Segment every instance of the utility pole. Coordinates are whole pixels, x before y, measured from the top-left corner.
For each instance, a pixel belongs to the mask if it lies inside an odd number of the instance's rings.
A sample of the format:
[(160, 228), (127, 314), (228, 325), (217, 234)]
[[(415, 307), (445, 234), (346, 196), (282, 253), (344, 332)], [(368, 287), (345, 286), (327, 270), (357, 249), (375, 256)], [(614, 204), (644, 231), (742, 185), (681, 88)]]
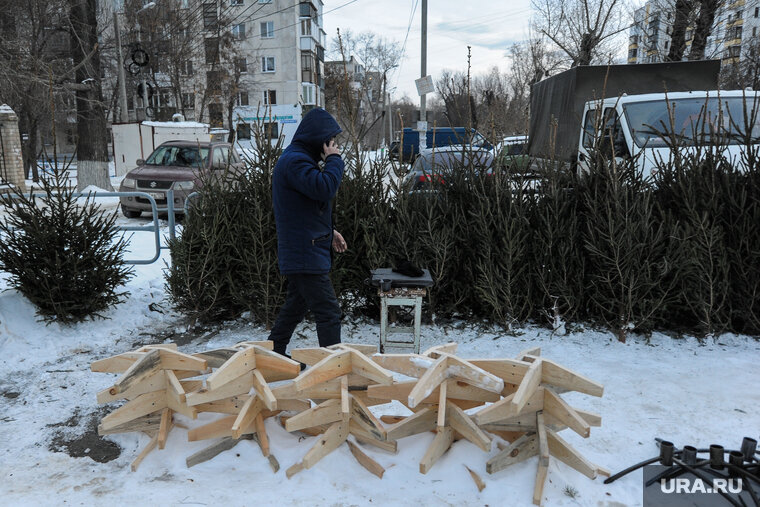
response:
[(125, 76), (120, 29), (118, 21), (118, 14), (116, 10), (113, 11), (113, 21), (117, 47), (118, 63), (119, 100), (120, 120), (123, 124), (129, 122), (127, 99)]
[[(427, 65), (427, 0), (422, 0), (421, 21), (421, 73), (420, 77), (423, 78), (427, 76), (426, 63)], [(418, 123), (419, 139), (419, 148), (420, 152), (426, 148), (426, 135), (427, 131), (426, 110), (426, 96), (423, 92), (420, 97), (420, 118)]]

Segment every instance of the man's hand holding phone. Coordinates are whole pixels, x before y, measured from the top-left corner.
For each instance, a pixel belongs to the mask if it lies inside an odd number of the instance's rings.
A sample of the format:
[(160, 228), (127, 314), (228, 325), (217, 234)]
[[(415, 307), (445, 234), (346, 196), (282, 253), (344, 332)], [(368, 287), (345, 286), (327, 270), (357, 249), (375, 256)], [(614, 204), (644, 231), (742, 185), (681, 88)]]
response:
[(323, 148), (322, 159), (325, 160), (329, 156), (334, 154), (340, 155), (340, 151), (334, 139), (330, 139), (329, 143), (323, 143)]

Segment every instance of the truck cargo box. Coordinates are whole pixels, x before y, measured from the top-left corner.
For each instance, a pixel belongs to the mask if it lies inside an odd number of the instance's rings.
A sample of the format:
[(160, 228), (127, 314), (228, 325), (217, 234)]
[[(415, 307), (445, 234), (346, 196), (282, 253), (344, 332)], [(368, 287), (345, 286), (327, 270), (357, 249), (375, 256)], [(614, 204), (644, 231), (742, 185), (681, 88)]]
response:
[(657, 63), (651, 64), (593, 66), (579, 66), (545, 79), (533, 85), (531, 93), (530, 127), (529, 132), (529, 155), (539, 158), (554, 158), (571, 162), (576, 159), (584, 105), (588, 101), (619, 96), (624, 93), (630, 95), (637, 94), (718, 89), (719, 60)]

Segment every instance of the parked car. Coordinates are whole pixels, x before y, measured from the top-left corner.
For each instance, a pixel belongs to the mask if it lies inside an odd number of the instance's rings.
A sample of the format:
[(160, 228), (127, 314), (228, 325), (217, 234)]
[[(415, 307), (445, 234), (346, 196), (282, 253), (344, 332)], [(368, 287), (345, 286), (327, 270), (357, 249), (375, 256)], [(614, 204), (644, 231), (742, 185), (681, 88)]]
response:
[[(427, 130), (426, 135), (426, 146), (428, 149), (433, 148), (440, 148), (452, 145), (470, 145), (477, 148), (487, 150), (491, 150), (493, 147), (483, 135), (473, 129), (468, 129), (464, 127), (435, 127)], [(402, 134), (402, 139), (401, 154), (403, 162), (413, 162), (419, 155), (419, 132), (411, 128), (404, 128)]]
[(448, 178), (454, 175), (456, 171), (467, 168), (472, 170), (474, 174), (480, 176), (489, 174), (493, 171), (494, 158), (493, 153), (489, 150), (473, 148), (465, 145), (451, 145), (442, 147), (423, 150), (413, 164), (411, 169), (401, 181), (400, 188), (406, 192), (411, 192), (431, 190), (435, 185), (445, 185)]
[(528, 136), (523, 135), (505, 137), (495, 149), (496, 160), (499, 167), (503, 168), (507, 168), (513, 173), (517, 173), (521, 174), (526, 172), (530, 166), (530, 158), (528, 154)]
[[(185, 201), (188, 195), (198, 190), (208, 178), (232, 182), (243, 170), (243, 165), (236, 151), (231, 144), (224, 142), (169, 141), (160, 145), (146, 160), (137, 159), (138, 167), (128, 172), (120, 185), (119, 192), (140, 191), (146, 192), (154, 198), (159, 209), (167, 206), (166, 190), (174, 190), (174, 206), (177, 213), (183, 213)], [(144, 197), (130, 196), (121, 196), (120, 201), (122, 212), (128, 218), (138, 218), (143, 211), (151, 211), (150, 201)]]

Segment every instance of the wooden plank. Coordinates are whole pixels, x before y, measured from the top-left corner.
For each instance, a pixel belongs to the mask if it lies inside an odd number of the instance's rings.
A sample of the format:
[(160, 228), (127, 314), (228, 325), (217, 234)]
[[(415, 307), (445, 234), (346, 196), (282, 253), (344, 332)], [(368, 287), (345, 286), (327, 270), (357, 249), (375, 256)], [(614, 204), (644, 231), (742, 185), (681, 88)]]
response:
[(300, 430), (311, 427), (341, 421), (343, 417), (341, 410), (341, 402), (337, 399), (330, 399), (316, 406), (288, 418), (284, 428), (290, 432)]
[(292, 476), (305, 469), (305, 468), (302, 462), (298, 462), (293, 465), (286, 470), (286, 475), (288, 479), (292, 478)]
[(235, 396), (221, 400), (195, 405), (193, 407), (198, 413), (205, 412), (209, 412), (229, 414), (239, 414), (242, 408), (250, 397), (250, 395), (245, 394)]
[(599, 468), (589, 462), (575, 449), (555, 432), (546, 428), (546, 434), (548, 441), (548, 449), (552, 456), (591, 479), (595, 479)]
[[(474, 401), (493, 402), (499, 401), (500, 395), (451, 378), (448, 382), (448, 390), (447, 394), (449, 399), (470, 400)], [(371, 398), (375, 398), (379, 400), (391, 400), (393, 399), (406, 402), (411, 391), (418, 382), (414, 380), (408, 381), (395, 382), (391, 385), (376, 385), (368, 386), (367, 391), (367, 396)], [(439, 388), (435, 388), (429, 396), (420, 402), (420, 404), (430, 403), (434, 404), (438, 402), (439, 394)]]
[(145, 355), (145, 353), (131, 352), (127, 352), (92, 362), (90, 367), (92, 372), (117, 373), (122, 373), (129, 369), (132, 365), (136, 361)]
[(344, 414), (349, 414), (351, 409), (351, 400), (349, 399), (348, 386), (348, 375), (340, 377), (341, 385), (341, 412)]
[[(298, 431), (310, 436), (317, 436), (323, 434), (327, 429), (330, 425), (321, 425), (319, 426), (304, 428)], [(281, 426), (284, 428), (287, 421), (291, 416), (281, 416), (280, 419)]]
[(522, 410), (526, 404), (535, 394), (540, 384), (542, 377), (542, 365), (543, 361), (538, 361), (532, 363), (519, 386), (517, 391), (512, 397), (511, 403), (518, 412)]
[(212, 368), (219, 368), (236, 353), (239, 351), (233, 348), (220, 348), (218, 349), (214, 349), (192, 354), (193, 356), (206, 361), (208, 366)]
[(588, 438), (590, 434), (590, 426), (576, 411), (561, 398), (553, 392), (551, 388), (544, 388), (544, 405), (543, 409), (544, 413), (550, 414), (557, 420), (583, 437)]
[(418, 412), (391, 426), (386, 429), (386, 436), (387, 440), (397, 440), (409, 436), (434, 430), (436, 426), (437, 418), (437, 411), (428, 408), (424, 408)]
[(375, 354), (370, 357), (372, 361), (378, 364), (387, 370), (400, 373), (410, 377), (419, 378), (423, 376), (427, 370), (433, 363), (432, 359), (416, 354)]
[(340, 343), (335, 345), (330, 346), (326, 347), (331, 350), (342, 349), (348, 349), (355, 350), (365, 355), (370, 356), (378, 352), (378, 346), (369, 344), (344, 343)]
[(349, 394), (351, 401), (351, 421), (355, 423), (375, 438), (382, 441), (387, 439), (386, 431), (382, 424), (366, 406), (358, 399)]
[(241, 410), (232, 426), (232, 438), (238, 439), (243, 435), (245, 430), (252, 424), (256, 416), (263, 410), (264, 406), (262, 400), (257, 396), (251, 396)]
[(237, 343), (235, 347), (245, 348), (243, 347), (256, 346), (271, 351), (273, 351), (274, 346), (274, 342), (270, 340), (265, 340), (261, 341), (245, 341)]
[(441, 353), (455, 354), (459, 343), (453, 342), (447, 342), (449, 343), (433, 346), (429, 348), (422, 353), (423, 356), (427, 356), (437, 360)]
[(209, 390), (215, 390), (220, 388), (225, 384), (229, 383), (252, 371), (256, 366), (255, 348), (251, 347), (239, 351), (210, 375), (206, 381)]
[(123, 424), (107, 429), (102, 428), (102, 424), (98, 426), (98, 435), (102, 436), (106, 435), (131, 432), (137, 432), (154, 433), (158, 431), (160, 425), (161, 417), (160, 415), (153, 413), (127, 422)]
[(309, 401), (293, 399), (278, 399), (275, 407), (279, 410), (286, 411), (301, 412), (310, 408), (311, 408), (311, 404)]
[(352, 454), (361, 465), (368, 471), (379, 478), (382, 479), (385, 469), (378, 463), (366, 454), (355, 444), (349, 440), (346, 441)]
[(256, 367), (262, 370), (262, 373), (269, 382), (273, 381), (273, 372), (279, 373), (278, 380), (289, 379), (297, 377), (301, 371), (301, 366), (299, 362), (291, 359), (262, 347), (254, 345), (253, 347), (256, 355)]
[(309, 366), (312, 366), (318, 363), (325, 358), (333, 354), (334, 353), (325, 348), (302, 348), (298, 349), (291, 350), (291, 355), (292, 359)]
[(156, 447), (158, 440), (158, 434), (155, 434), (131, 464), (130, 468), (132, 472), (135, 472), (141, 463), (148, 454)]
[(189, 418), (193, 419), (197, 418), (197, 410), (193, 407), (187, 406), (184, 393), (181, 395), (174, 390), (169, 384), (165, 390), (164, 390), (167, 406), (169, 408), (175, 412), (183, 415)]
[(522, 410), (518, 410), (513, 402), (514, 394), (483, 408), (474, 415), (474, 420), (478, 425), (482, 425), (499, 421), (511, 419), (524, 413), (534, 413), (539, 410), (542, 410), (544, 397), (543, 388), (539, 387), (532, 396), (525, 404)]
[(294, 382), (292, 382), (272, 388), (272, 392), (278, 400), (287, 399), (340, 399), (340, 380), (335, 379), (304, 389), (298, 389)]
[(538, 437), (534, 434), (530, 434), (519, 438), (489, 460), (486, 464), (486, 470), (489, 474), (493, 474), (510, 466), (523, 461), (531, 457), (538, 455)]
[(104, 430), (108, 430), (133, 420), (161, 410), (167, 407), (167, 399), (165, 391), (157, 391), (143, 394), (123, 405), (104, 417), (101, 422), (101, 426)]
[(302, 461), (305, 468), (309, 469), (325, 456), (334, 450), (347, 439), (349, 432), (349, 425), (347, 421), (341, 421), (332, 424), (327, 430), (317, 441), (311, 449), (307, 452)]
[(504, 388), (504, 381), (500, 378), (464, 360), (452, 355), (447, 355), (449, 359), (448, 364), (449, 369), (448, 373), (450, 377), (454, 377), (463, 380), (472, 385), (497, 394), (502, 392)]
[(437, 461), (450, 447), (454, 439), (454, 430), (450, 427), (444, 427), (438, 429), (436, 436), (420, 462), (420, 472), (425, 475)]
[(159, 449), (164, 449), (172, 424), (172, 413), (171, 409), (165, 408), (162, 412), (160, 424), (159, 429), (157, 436), (158, 437), (157, 441)]
[(299, 391), (350, 373), (352, 368), (351, 359), (351, 351), (344, 351), (342, 352), (336, 352), (326, 357), (310, 368), (301, 373), (294, 381), (295, 387)]
[(176, 351), (164, 349), (160, 349), (161, 365), (162, 369), (171, 370), (192, 370), (202, 372), (206, 372), (208, 369), (208, 363), (203, 359)]
[(480, 491), (481, 493), (486, 486), (484, 482), (477, 473), (465, 465), (465, 467), (468, 471), (471, 477), (475, 483), (477, 488), (478, 488), (479, 493)]
[(431, 394), (433, 390), (441, 384), (448, 377), (448, 365), (449, 357), (443, 356), (436, 361), (419, 380), (408, 396), (407, 402), (410, 407), (414, 407)]
[(225, 451), (233, 448), (238, 444), (239, 440), (228, 437), (204, 449), (193, 454), (186, 459), (186, 466), (189, 468), (209, 460), (215, 457)]
[(489, 452), (491, 447), (491, 440), (471, 419), (464, 411), (455, 405), (449, 402), (446, 406), (447, 416), (449, 425), (464, 438), (476, 445), (486, 452)]
[(258, 436), (258, 442), (261, 449), (264, 457), (269, 457), (270, 453), (269, 441), (264, 422), (264, 418), (260, 412), (256, 417), (254, 421), (254, 425)]
[(489, 431), (489, 432), (501, 438), (508, 443), (497, 442), (497, 446), (501, 451), (508, 446), (510, 442), (514, 442), (526, 434), (526, 432), (522, 431)]
[(234, 396), (248, 393), (253, 386), (253, 373), (250, 370), (239, 377), (217, 389), (202, 389), (198, 391), (186, 394), (186, 402), (188, 406), (193, 406), (225, 399)]
[(358, 425), (354, 419), (351, 419), (349, 423), (349, 430), (350, 432), (358, 442), (376, 447), (390, 453), (395, 454), (398, 452), (397, 441), (393, 440), (385, 440), (387, 441), (380, 440), (374, 435), (368, 432), (362, 427)]
[(442, 427), (447, 426), (447, 390), (448, 380), (444, 380), (440, 385), (439, 390), (438, 408), (437, 421), (437, 425), (439, 428)]
[(349, 391), (354, 398), (358, 399), (366, 406), (371, 406), (382, 405), (388, 402), (384, 400), (380, 400), (373, 398), (368, 398), (366, 390), (354, 390), (352, 391), (349, 387)]
[(159, 349), (159, 350), (163, 349), (173, 351), (177, 351), (179, 346), (175, 343), (166, 343), (164, 344), (154, 344), (146, 345), (137, 350), (140, 352), (147, 352), (153, 349)]
[(203, 388), (203, 380), (181, 380), (179, 376), (176, 378), (180, 379), (180, 383), (184, 392), (187, 393), (197, 391)]
[(546, 428), (544, 422), (543, 414), (540, 410), (536, 415), (537, 425), (537, 434), (539, 449), (539, 462), (544, 463), (548, 466), (549, 455), (549, 451), (547, 438), (546, 433)]
[(579, 409), (576, 408), (575, 410), (590, 426), (595, 427), (600, 427), (602, 422), (602, 418), (600, 414)]
[(544, 487), (545, 483), (548, 473), (548, 463), (544, 464), (540, 460), (537, 468), (536, 479), (534, 489), (533, 499), (533, 503), (540, 506), (542, 501)]
[(160, 350), (153, 350), (144, 355), (132, 364), (117, 380), (113, 387), (113, 393), (123, 393), (146, 378), (152, 375), (161, 368), (160, 361)]
[(544, 363), (542, 374), (542, 380), (544, 383), (563, 388), (569, 391), (576, 391), (598, 397), (603, 396), (603, 385), (593, 381), (566, 368), (552, 361), (544, 359), (542, 362)]
[(177, 395), (182, 402), (186, 401), (186, 395), (184, 387), (176, 376), (173, 370), (165, 370), (167, 388), (173, 390)]
[(146, 393), (165, 389), (166, 385), (166, 377), (163, 370), (155, 369), (151, 373), (129, 387), (126, 391), (120, 392), (116, 386), (112, 386), (97, 393), (96, 399), (99, 404), (107, 403), (123, 399), (134, 399), (138, 396)]
[(381, 384), (390, 385), (393, 381), (393, 375), (389, 372), (371, 360), (366, 356), (360, 352), (351, 350), (351, 371), (354, 373)]
[(468, 359), (468, 362), (502, 379), (505, 383), (520, 384), (530, 365), (530, 363), (522, 361), (510, 359), (482, 359)]
[(537, 357), (541, 356), (541, 348), (538, 346), (534, 347), (532, 347), (524, 350), (517, 354), (516, 358), (519, 360), (523, 360), (522, 358), (525, 356), (533, 356)]
[(267, 409), (272, 410), (276, 408), (277, 401), (268, 384), (261, 373), (256, 368), (253, 372), (253, 387)]
[(214, 438), (231, 437), (232, 431), (231, 429), (238, 415), (231, 415), (216, 420), (201, 426), (188, 430), (187, 435), (188, 441), (194, 441), (205, 440)]

